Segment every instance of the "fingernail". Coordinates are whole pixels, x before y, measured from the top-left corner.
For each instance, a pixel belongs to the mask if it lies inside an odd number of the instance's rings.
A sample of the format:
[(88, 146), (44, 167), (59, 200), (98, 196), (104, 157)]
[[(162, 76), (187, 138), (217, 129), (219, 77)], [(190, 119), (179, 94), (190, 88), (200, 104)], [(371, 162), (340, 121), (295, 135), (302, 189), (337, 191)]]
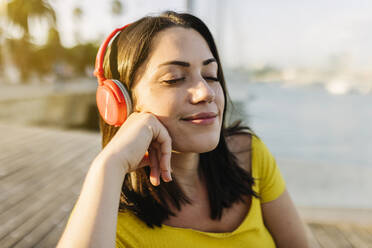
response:
[(158, 184), (158, 181), (156, 179), (152, 179), (151, 177), (150, 182), (155, 186), (159, 185)]

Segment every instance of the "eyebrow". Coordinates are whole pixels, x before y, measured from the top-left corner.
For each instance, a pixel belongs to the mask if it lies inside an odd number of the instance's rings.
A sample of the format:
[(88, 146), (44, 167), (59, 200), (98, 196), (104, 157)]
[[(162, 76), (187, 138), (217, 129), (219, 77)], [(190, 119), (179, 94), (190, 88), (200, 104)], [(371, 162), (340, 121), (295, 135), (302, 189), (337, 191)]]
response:
[[(184, 61), (180, 61), (174, 60), (175, 61), (171, 61), (165, 62), (163, 63), (158, 66), (159, 67), (167, 65), (177, 65), (185, 67), (190, 67), (190, 63)], [(214, 62), (218, 63), (217, 62), (215, 58), (211, 58), (206, 60), (201, 64), (206, 65), (207, 65), (213, 62)]]

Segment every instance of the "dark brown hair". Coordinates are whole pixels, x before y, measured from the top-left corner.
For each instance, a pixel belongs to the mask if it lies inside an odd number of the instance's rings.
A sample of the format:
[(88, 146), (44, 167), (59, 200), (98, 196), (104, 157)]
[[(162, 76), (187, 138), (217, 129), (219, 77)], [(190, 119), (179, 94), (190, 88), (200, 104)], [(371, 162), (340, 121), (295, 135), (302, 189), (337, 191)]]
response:
[[(200, 154), (200, 162), (198, 168), (199, 178), (205, 178), (209, 198), (211, 219), (221, 219), (223, 208), (228, 208), (234, 203), (238, 201), (244, 202), (243, 195), (249, 196), (260, 197), (251, 189), (255, 182), (250, 173), (239, 166), (236, 157), (228, 148), (225, 137), (235, 134), (257, 135), (247, 126), (241, 126), (241, 119), (230, 125), (226, 120), (226, 112), (230, 105), (234, 108), (229, 96), (228, 96), (221, 64), (214, 40), (207, 26), (198, 18), (190, 14), (167, 11), (158, 16), (146, 16), (128, 26), (114, 39), (105, 56), (104, 65), (105, 77), (119, 80), (127, 87), (134, 103), (135, 99), (131, 91), (132, 85), (138, 75), (138, 69), (148, 58), (151, 48), (151, 42), (157, 33), (168, 28), (177, 26), (196, 30), (206, 41), (218, 65), (218, 76), (227, 104), (223, 113), (223, 124), (221, 129), (219, 142), (216, 148), (212, 151)], [(147, 166), (127, 174), (124, 180), (121, 193), (119, 211), (130, 210), (150, 227), (161, 226), (162, 222), (171, 215), (175, 216), (165, 201), (167, 198), (179, 211), (182, 204), (192, 204), (192, 200), (187, 197), (177, 182), (177, 178), (173, 176), (173, 182), (163, 183), (156, 187), (151, 184), (149, 179), (150, 167)], [(106, 124), (100, 116), (100, 127), (102, 135), (102, 147), (105, 147), (119, 128)]]

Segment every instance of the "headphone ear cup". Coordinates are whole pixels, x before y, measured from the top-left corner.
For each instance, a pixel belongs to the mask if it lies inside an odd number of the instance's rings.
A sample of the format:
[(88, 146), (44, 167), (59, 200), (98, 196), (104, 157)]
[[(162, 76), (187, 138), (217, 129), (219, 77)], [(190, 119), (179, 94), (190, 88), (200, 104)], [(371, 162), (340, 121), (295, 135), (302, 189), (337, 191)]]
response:
[(103, 84), (98, 86), (96, 94), (96, 100), (98, 109), (101, 116), (105, 122), (116, 127), (121, 126), (127, 118), (132, 111), (132, 105), (131, 101), (130, 96), (126, 88), (120, 81), (108, 79), (103, 82)]

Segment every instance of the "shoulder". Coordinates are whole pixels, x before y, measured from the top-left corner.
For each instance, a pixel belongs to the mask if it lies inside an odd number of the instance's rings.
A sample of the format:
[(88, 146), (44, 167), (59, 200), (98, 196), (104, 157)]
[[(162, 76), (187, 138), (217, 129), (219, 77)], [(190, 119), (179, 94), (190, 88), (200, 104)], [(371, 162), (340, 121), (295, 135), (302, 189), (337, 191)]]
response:
[(238, 164), (244, 169), (245, 169), (250, 172), (251, 170), (251, 156), (252, 138), (252, 134), (248, 132), (243, 132), (245, 133), (239, 133), (231, 135), (226, 137), (226, 142), (229, 150), (236, 156), (238, 160)]

